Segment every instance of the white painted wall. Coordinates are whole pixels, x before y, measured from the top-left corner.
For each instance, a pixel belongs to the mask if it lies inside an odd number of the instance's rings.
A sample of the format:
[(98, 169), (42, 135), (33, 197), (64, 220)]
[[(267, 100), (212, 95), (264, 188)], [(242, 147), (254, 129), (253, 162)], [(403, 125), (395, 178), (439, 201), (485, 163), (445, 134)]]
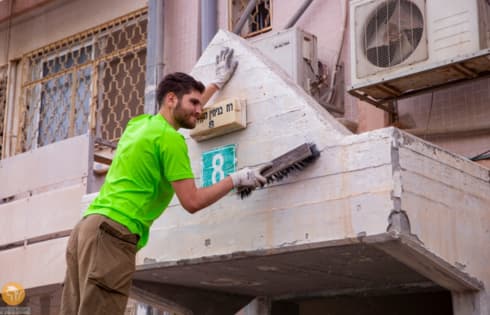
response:
[[(15, 196), (14, 200), (0, 204), (1, 219), (0, 224), (0, 246), (21, 242), (38, 237), (58, 237), (56, 233), (71, 229), (80, 218), (80, 202), (82, 197), (86, 192), (86, 185), (89, 167), (89, 143), (87, 135), (81, 135), (14, 156), (0, 161), (0, 196), (3, 198)], [(0, 251), (0, 283), (15, 281), (21, 284), (26, 288), (31, 288), (61, 282), (64, 278), (66, 238), (59, 238), (37, 243)]]
[(65, 255), (68, 238), (66, 237), (38, 243), (27, 246), (18, 247), (8, 250), (0, 251), (0, 283), (4, 284), (13, 281), (19, 283), (26, 289), (40, 287), (63, 282), (66, 268)]
[(71, 186), (55, 189), (18, 200), (0, 205), (0, 210), (2, 217), (0, 228), (2, 232), (0, 235), (0, 246), (17, 242), (62, 231), (70, 230), (77, 223), (81, 216), (79, 209), (82, 196), (86, 193), (86, 186), (82, 182)]
[(89, 169), (89, 136), (85, 134), (54, 143), (1, 160), (0, 165), (0, 198), (7, 198), (28, 193), (35, 193), (42, 189), (47, 190), (51, 186), (62, 184), (67, 181), (78, 182), (82, 183), (82, 179), (87, 178)]
[[(2, 198), (15, 194), (15, 200), (0, 204), (1, 219), (0, 224), (0, 246), (16, 244), (15, 248), (0, 250), (0, 283), (11, 281), (18, 282), (26, 288), (30, 288), (63, 282), (65, 268), (65, 261), (66, 237), (60, 239), (57, 233), (71, 229), (76, 224), (80, 217), (80, 202), (86, 191), (86, 185), (88, 173), (88, 135), (83, 135), (65, 140), (0, 161), (0, 190)], [(39, 237), (51, 239), (31, 244), (31, 240)], [(23, 245), (21, 243), (30, 240)]]

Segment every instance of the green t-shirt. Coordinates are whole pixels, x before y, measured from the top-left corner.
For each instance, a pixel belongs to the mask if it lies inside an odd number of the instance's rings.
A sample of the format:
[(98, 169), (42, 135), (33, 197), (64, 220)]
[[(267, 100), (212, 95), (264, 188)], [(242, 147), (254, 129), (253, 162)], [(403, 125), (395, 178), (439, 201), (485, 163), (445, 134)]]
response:
[(179, 133), (159, 114), (153, 116), (146, 114), (134, 118), (130, 120), (119, 142), (110, 168), (100, 192), (85, 212), (84, 216), (91, 214), (101, 214), (127, 227), (131, 232), (139, 235), (138, 250), (148, 243), (149, 229), (154, 220), (160, 216), (169, 204), (174, 194), (171, 182), (184, 179), (194, 178), (184, 137)]

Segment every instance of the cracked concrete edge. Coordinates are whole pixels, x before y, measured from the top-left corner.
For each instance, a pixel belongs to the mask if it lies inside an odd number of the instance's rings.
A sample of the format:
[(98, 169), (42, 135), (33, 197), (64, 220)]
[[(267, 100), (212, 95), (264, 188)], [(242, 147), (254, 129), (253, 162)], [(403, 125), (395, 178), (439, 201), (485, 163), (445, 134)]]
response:
[(393, 180), (393, 189), (391, 194), (391, 198), (393, 202), (393, 209), (390, 213), (387, 219), (388, 224), (385, 232), (406, 235), (422, 244), (424, 243), (416, 235), (411, 232), (410, 220), (407, 212), (402, 209), (402, 201), (403, 185), (401, 175), (402, 169), (400, 163), (399, 149), (403, 140), (403, 136), (400, 130), (394, 128), (390, 130), (392, 137), (391, 156)]
[(401, 176), (402, 169), (400, 161), (399, 149), (408, 141), (416, 141), (413, 138), (407, 139), (406, 135), (401, 131), (397, 129), (391, 129), (392, 142), (391, 153), (393, 181), (393, 188), (391, 196), (393, 204), (393, 209), (388, 216), (387, 221), (386, 235), (370, 237), (364, 241), (371, 243), (375, 247), (383, 251), (443, 287), (457, 292), (472, 291), (477, 291), (483, 289), (483, 283), (472, 277), (433, 253), (425, 247), (423, 241), (411, 231), (410, 219), (407, 212), (403, 209), (402, 204), (403, 183)]

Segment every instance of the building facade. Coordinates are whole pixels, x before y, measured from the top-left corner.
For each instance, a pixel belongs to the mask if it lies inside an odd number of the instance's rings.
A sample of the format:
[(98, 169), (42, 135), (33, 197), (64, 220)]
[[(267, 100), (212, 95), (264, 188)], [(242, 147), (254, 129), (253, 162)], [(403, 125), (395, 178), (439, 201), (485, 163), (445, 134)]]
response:
[[(128, 313), (136, 314), (392, 314), (487, 314), (490, 309), (490, 273), (485, 263), (490, 259), (490, 174), (488, 169), (490, 81), (478, 73), (469, 80), (429, 88), (408, 97), (401, 96), (385, 111), (350, 95), (352, 62), (352, 26), (363, 21), (350, 10), (360, 1), (275, 1), (271, 0), (157, 1), (4, 0), (0, 2), (0, 210), (2, 214), (0, 240), (0, 285), (13, 281), (27, 288), (25, 305), (35, 314), (57, 314), (65, 267), (64, 254), (68, 234), (100, 187), (127, 120), (142, 113), (156, 113), (155, 86), (162, 75), (176, 71), (190, 72), (205, 83), (211, 81), (215, 54), (224, 46), (233, 47), (240, 66), (230, 84), (210, 101), (211, 105), (237, 97), (246, 103), (245, 129), (198, 142), (190, 132), (184, 131), (197, 181), (204, 182), (203, 155), (219, 147), (234, 146), (234, 168), (263, 163), (304, 142), (315, 142), (322, 157), (308, 170), (253, 193), (248, 199), (240, 200), (233, 194), (198, 214), (188, 215), (175, 200), (154, 225), (148, 246), (137, 254), (138, 269)], [(386, 9), (411, 7), (411, 1), (376, 1)], [(475, 0), (479, 7), (489, 4)]]

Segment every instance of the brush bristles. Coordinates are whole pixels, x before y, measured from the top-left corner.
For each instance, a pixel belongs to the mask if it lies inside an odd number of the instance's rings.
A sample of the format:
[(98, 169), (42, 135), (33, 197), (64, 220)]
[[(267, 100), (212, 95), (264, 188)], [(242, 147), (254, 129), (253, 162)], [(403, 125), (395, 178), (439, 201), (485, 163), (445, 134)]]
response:
[[(292, 150), (272, 161), (272, 166), (262, 172), (262, 175), (266, 176), (267, 184), (281, 180), (289, 176), (293, 172), (302, 171), (307, 166), (315, 161), (320, 155), (320, 151), (318, 151), (315, 144), (311, 143), (306, 143)], [(237, 191), (242, 200), (247, 197), (252, 193), (253, 189), (249, 188), (244, 188)]]
[(241, 199), (243, 199), (247, 197), (252, 193), (252, 189), (250, 188), (246, 188), (242, 189), (237, 192), (240, 196)]

